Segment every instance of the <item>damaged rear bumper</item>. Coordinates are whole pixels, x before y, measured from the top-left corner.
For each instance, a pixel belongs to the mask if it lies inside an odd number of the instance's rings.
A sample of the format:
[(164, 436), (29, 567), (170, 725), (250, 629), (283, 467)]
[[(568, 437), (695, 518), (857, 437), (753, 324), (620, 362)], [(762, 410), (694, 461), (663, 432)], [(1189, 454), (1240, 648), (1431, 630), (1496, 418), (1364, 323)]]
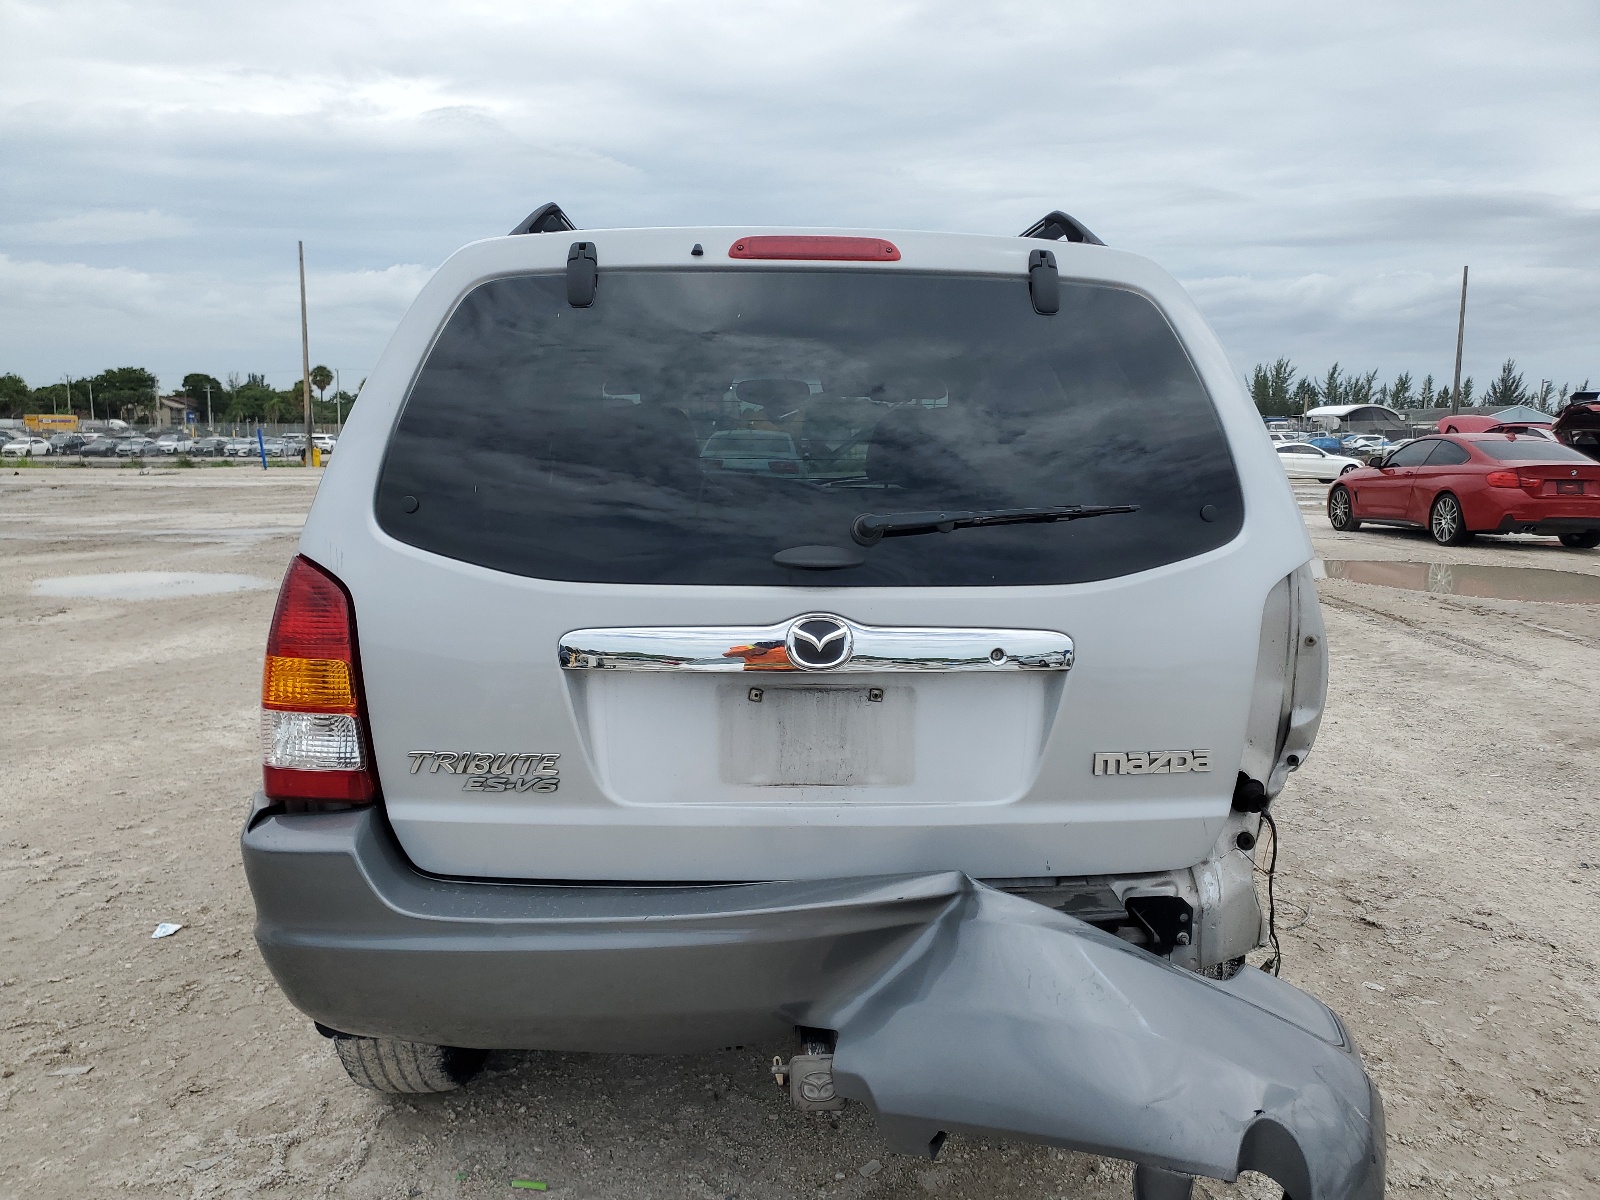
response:
[(377, 810), (257, 817), (243, 833), (244, 862), (258, 911), (257, 944), (289, 999), (312, 1019), (341, 1032), (468, 1047), (680, 1052), (773, 1040), (797, 1025), (836, 1032), (833, 1071), (839, 1093), (870, 1105), (896, 1148), (927, 1154), (947, 1131), (994, 1131), (1125, 1159), (1163, 1170), (1228, 1179), (1249, 1168), (1275, 1177), (1295, 1200), (1370, 1200), (1383, 1194), (1383, 1120), (1380, 1102), (1339, 1019), (1313, 997), (1250, 968), (1223, 982), (1184, 971), (1059, 912), (976, 884), (962, 874), (688, 887), (615, 887), (469, 883), (422, 876), (405, 861)]
[(841, 992), (818, 1007), (809, 1023), (839, 1031), (832, 1069), (838, 1093), (873, 1107), (884, 1135), (903, 1153), (933, 1153), (947, 1131), (997, 1132), (1129, 1160), (1171, 1172), (1232, 1180), (1243, 1169), (1274, 1177), (1294, 1200), (1377, 1200), (1384, 1192), (1384, 1122), (1381, 1102), (1343, 1025), (1320, 1000), (1250, 967), (1222, 982), (1184, 971), (1059, 913), (965, 881), (959, 894), (895, 967), (864, 991)]

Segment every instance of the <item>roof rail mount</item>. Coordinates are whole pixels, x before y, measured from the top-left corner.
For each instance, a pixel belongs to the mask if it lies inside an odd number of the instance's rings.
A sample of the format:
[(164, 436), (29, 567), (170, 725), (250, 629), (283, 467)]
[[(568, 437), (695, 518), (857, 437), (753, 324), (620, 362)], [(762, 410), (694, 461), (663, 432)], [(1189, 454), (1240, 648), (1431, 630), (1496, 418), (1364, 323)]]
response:
[(598, 267), (595, 243), (579, 241), (571, 243), (566, 266), (566, 289), (569, 306), (580, 308), (588, 308), (593, 304), (597, 287)]
[(1021, 233), (1020, 237), (1050, 240), (1066, 240), (1070, 242), (1100, 245), (1106, 244), (1074, 218), (1059, 210), (1050, 213)]
[(1034, 311), (1041, 315), (1054, 315), (1060, 310), (1060, 279), (1054, 254), (1047, 250), (1032, 250), (1029, 254), (1029, 288)]
[(510, 231), (509, 236), (538, 233), (575, 231), (577, 227), (557, 204), (550, 202), (541, 206)]

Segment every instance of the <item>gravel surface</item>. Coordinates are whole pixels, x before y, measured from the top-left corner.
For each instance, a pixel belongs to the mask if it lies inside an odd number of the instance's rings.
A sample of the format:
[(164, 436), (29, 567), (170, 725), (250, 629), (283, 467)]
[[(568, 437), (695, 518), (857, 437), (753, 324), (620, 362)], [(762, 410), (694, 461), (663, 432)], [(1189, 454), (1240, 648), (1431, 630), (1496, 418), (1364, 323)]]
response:
[[(388, 1100), (349, 1085), (326, 1042), (284, 1001), (256, 955), (236, 836), (253, 785), (260, 660), (272, 589), (128, 599), (35, 595), (37, 580), (122, 571), (280, 577), (320, 472), (210, 468), (138, 472), (33, 468), (0, 474), (0, 915), (0, 1196), (223, 1196), (269, 1190), (291, 1196), (510, 1197), (512, 1179), (544, 1181), (555, 1195), (628, 1198), (907, 1197), (1127, 1197), (1126, 1165), (1022, 1144), (954, 1137), (936, 1165), (891, 1155), (859, 1106), (825, 1117), (793, 1113), (765, 1074), (773, 1046), (680, 1059), (496, 1053), (480, 1081), (456, 1095)], [(1346, 1017), (1387, 1100), (1393, 1195), (1570, 1198), (1600, 1195), (1600, 846), (1596, 802), (1600, 607), (1478, 599), (1327, 580), (1321, 585), (1334, 660), (1331, 704), (1316, 751), (1275, 807), (1284, 834), (1277, 891), (1289, 979), (1323, 997)], [(1550, 539), (1499, 539), (1447, 551), (1411, 532), (1331, 533), (1316, 488), (1302, 489), (1303, 510), (1325, 557), (1533, 566), (1600, 574), (1600, 553), (1563, 550)], [(1208, 1197), (1276, 1197), (1262, 1180), (1199, 1186)], [(176, 935), (152, 940), (157, 922), (182, 923)]]

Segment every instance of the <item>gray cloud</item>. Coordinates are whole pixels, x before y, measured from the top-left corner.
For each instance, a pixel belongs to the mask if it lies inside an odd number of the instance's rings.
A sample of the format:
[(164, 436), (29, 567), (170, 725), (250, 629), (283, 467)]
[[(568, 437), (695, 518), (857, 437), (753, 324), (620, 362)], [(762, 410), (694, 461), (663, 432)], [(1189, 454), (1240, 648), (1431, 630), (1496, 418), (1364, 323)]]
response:
[(1052, 207), (1066, 207), (1112, 243), (1153, 257), (1189, 285), (1241, 367), (1285, 352), (1315, 371), (1331, 363), (1440, 374), (1450, 365), (1460, 264), (1473, 264), (1467, 368), (1481, 378), (1513, 354), (1529, 373), (1574, 381), (1600, 372), (1592, 330), (1599, 305), (1600, 92), (1589, 78), (1600, 22), (1592, 4), (1356, 4), (1323, 12), (1266, 4), (748, 4), (304, 4), (58, 3), (0, 3), (5, 212), (0, 244), (0, 365), (37, 381), (141, 361), (173, 380), (185, 370), (295, 372), (294, 240), (307, 239), (315, 357), (357, 372), (369, 366), (414, 290), (457, 244), (506, 229), (542, 199), (558, 198), (581, 224), (786, 223), (1015, 232)]

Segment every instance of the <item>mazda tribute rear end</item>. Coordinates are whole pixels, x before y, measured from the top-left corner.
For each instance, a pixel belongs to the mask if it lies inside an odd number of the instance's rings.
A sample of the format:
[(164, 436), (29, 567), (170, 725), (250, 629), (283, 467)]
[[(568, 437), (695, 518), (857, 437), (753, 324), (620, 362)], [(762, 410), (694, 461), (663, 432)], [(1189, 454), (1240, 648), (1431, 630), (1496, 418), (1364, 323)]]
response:
[(424, 287), (365, 386), (313, 506), (269, 632), (261, 721), (264, 784), (242, 838), (263, 955), (292, 1002), (319, 1024), (358, 1083), (392, 1092), (457, 1087), (493, 1048), (682, 1053), (795, 1038), (773, 1073), (802, 1109), (867, 1102), (896, 1147), (931, 1154), (950, 1129), (998, 1130), (1135, 1160), (1143, 1196), (1186, 1195), (1190, 1177), (1265, 1170), (1299, 1198), (1382, 1195), (1382, 1111), (1342, 1023), (1319, 1002), (1243, 962), (1268, 936), (1253, 877), (1271, 802), (1312, 747), (1325, 693), (1327, 659), (1304, 524), (1262, 427), (1220, 345), (1179, 285), (1148, 261), (1109, 248), (1060, 212), (1016, 238), (872, 230), (578, 229), (549, 205), (508, 236), (468, 245)]

